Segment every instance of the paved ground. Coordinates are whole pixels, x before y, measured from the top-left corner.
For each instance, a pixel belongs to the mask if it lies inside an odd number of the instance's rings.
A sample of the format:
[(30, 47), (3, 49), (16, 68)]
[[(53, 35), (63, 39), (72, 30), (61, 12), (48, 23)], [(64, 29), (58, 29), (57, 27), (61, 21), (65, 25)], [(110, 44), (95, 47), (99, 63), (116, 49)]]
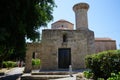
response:
[(24, 68), (23, 67), (21, 68), (17, 67), (15, 68), (14, 68), (8, 72), (7, 73), (6, 72), (4, 76), (0, 76), (0, 80), (18, 80), (18, 79), (21, 75), (23, 72)]

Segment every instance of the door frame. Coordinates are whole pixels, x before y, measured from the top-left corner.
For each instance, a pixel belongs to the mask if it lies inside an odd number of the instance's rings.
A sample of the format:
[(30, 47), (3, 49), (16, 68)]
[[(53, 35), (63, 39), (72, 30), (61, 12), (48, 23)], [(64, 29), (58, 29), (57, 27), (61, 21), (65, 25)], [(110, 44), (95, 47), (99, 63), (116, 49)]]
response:
[[(70, 64), (71, 66), (71, 48), (58, 48), (58, 69), (68, 69), (69, 67)], [(60, 65), (60, 50), (68, 50), (69, 52), (65, 54), (68, 54), (68, 56), (67, 56), (69, 59), (68, 63), (67, 68), (62, 68)], [(65, 55), (63, 55), (64, 57), (65, 57)], [(64, 54), (64, 53), (63, 52), (63, 54)], [(64, 63), (63, 62), (63, 64), (64, 64)], [(64, 58), (64, 59), (65, 59), (65, 58)]]

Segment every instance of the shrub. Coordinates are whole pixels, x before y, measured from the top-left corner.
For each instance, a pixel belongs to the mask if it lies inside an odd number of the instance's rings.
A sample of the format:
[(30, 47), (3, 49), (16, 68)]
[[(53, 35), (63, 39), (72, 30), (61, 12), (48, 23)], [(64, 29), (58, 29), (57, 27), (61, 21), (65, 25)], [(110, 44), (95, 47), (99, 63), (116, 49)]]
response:
[(2, 62), (3, 68), (7, 68), (7, 61), (4, 61)]
[(3, 67), (7, 68), (11, 68), (16, 66), (16, 62), (10, 61), (3, 61)]
[(84, 71), (83, 73), (84, 77), (88, 79), (93, 78), (93, 73), (89, 71)]
[(40, 59), (32, 59), (32, 66), (39, 66), (40, 64)]
[(120, 71), (118, 74), (112, 73), (111, 72), (111, 77), (110, 77), (106, 80), (120, 80)]
[(97, 78), (97, 80), (104, 80), (104, 78)]
[(94, 75), (94, 79), (96, 80), (98, 78), (104, 78), (106, 80), (109, 76), (110, 78), (111, 73), (114, 73), (112, 72), (116, 73), (120, 71), (120, 50), (111, 50), (107, 51), (101, 52), (97, 54), (94, 54), (86, 56), (85, 60), (86, 64), (86, 67), (90, 69), (92, 70), (90, 71), (92, 71)]

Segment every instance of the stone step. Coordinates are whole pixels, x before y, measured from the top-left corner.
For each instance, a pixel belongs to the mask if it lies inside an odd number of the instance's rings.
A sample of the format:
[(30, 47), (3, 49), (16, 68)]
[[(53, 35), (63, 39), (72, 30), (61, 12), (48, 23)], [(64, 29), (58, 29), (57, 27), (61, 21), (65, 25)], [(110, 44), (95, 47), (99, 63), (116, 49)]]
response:
[[(33, 72), (30, 74), (35, 75), (69, 75), (71, 73), (67, 72)], [(73, 75), (75, 73), (74, 71)]]
[(22, 75), (21, 80), (47, 80), (52, 79), (65, 78), (70, 76), (68, 75), (24, 75), (26, 74)]

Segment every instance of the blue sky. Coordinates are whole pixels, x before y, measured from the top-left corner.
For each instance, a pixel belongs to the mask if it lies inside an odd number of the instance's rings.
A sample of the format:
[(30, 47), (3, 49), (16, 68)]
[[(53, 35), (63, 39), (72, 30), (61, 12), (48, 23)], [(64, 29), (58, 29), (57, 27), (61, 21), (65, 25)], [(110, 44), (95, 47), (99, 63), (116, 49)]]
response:
[(56, 21), (62, 19), (67, 20), (72, 23), (74, 24), (74, 28), (75, 26), (75, 15), (72, 8), (75, 4), (82, 2), (84, 2), (88, 3), (90, 7), (88, 11), (88, 25), (89, 29), (93, 30), (95, 34), (95, 37), (108, 37), (114, 39), (112, 40), (116, 40), (117, 48), (120, 49), (119, 45), (120, 43), (120, 8), (119, 10), (120, 6), (120, 0), (55, 0), (55, 2), (57, 6), (58, 7), (54, 8), (53, 14), (54, 18), (54, 20), (49, 23), (48, 26), (49, 30), (51, 28), (51, 24)]

